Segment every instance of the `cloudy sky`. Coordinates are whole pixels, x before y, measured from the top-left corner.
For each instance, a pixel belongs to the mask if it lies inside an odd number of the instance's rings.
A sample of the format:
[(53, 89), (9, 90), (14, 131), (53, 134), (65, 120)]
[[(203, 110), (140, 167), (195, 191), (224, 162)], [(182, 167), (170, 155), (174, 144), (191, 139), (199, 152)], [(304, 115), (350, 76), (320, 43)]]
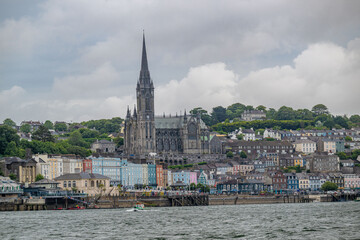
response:
[(360, 114), (360, 1), (314, 1), (310, 0), (288, 1), (239, 1), (182, 1), (54, 0), (48, 1), (0, 0), (0, 122), (9, 117), (19, 123), (23, 120), (53, 120), (77, 121), (125, 116), (127, 106), (135, 104), (135, 89), (140, 69), (142, 32), (145, 31), (150, 72), (155, 85), (155, 102), (156, 114), (181, 112), (200, 106), (208, 110), (220, 105), (225, 107), (236, 102), (256, 106), (260, 104), (277, 109), (284, 105), (296, 108), (309, 108), (319, 103), (325, 104), (333, 114)]

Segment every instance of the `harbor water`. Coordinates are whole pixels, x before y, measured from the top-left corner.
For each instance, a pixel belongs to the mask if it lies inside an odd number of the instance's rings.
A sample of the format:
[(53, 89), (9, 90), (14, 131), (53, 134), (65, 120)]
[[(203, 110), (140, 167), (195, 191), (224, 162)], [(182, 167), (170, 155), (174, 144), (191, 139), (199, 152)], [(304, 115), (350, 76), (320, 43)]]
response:
[(260, 239), (360, 239), (360, 202), (341, 202), (339, 203), (270, 204), (256, 205), (235, 205), (217, 206), (152, 208), (148, 210), (133, 212), (126, 209), (104, 209), (80, 210), (4, 212), (0, 212), (0, 239), (131, 239)]

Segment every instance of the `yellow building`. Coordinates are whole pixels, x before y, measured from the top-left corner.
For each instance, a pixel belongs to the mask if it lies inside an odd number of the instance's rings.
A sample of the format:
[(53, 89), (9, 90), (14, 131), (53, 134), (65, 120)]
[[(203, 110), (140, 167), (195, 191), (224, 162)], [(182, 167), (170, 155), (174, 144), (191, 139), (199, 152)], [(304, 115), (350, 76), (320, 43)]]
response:
[(309, 180), (308, 176), (301, 174), (302, 175), (298, 175), (299, 181), (299, 189), (302, 190), (308, 190), (309, 188)]
[(303, 159), (300, 157), (295, 157), (294, 160), (294, 166), (295, 166), (299, 165), (300, 167), (304, 167), (303, 163)]
[(60, 176), (60, 167), (58, 161), (58, 159), (54, 158), (48, 158), (49, 170), (49, 178), (50, 180), (54, 180), (56, 177)]
[(113, 187), (110, 187), (110, 178), (100, 174), (92, 173), (80, 172), (82, 173), (73, 173), (65, 174), (54, 179), (54, 180), (58, 182), (60, 188), (68, 190), (72, 190), (79, 193), (86, 193), (90, 196), (103, 195), (112, 195)]

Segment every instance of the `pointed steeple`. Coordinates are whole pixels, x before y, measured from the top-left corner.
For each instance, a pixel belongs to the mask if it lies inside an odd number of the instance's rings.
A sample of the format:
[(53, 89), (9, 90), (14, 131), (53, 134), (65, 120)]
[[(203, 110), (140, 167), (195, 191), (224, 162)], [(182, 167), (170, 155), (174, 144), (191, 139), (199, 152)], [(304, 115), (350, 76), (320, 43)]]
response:
[(134, 105), (134, 109), (133, 116), (136, 120), (137, 116), (136, 105)]
[(146, 51), (145, 36), (143, 32), (143, 43), (142, 54), (141, 67), (139, 80), (140, 84), (150, 84), (151, 80), (150, 77), (150, 73), (148, 67), (147, 55)]
[(184, 122), (187, 122), (187, 118), (186, 109), (184, 111)]
[(129, 119), (130, 119), (131, 115), (130, 110), (128, 105), (127, 109), (127, 113), (126, 118)]

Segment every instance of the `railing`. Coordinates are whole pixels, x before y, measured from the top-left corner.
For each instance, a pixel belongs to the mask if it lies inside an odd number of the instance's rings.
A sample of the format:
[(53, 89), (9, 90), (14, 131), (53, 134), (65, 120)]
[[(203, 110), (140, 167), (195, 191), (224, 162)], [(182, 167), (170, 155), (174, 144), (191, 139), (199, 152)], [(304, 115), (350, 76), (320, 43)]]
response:
[(7, 194), (12, 193), (16, 194), (17, 193), (22, 194), (23, 192), (23, 190), (21, 189), (0, 189), (0, 194)]

